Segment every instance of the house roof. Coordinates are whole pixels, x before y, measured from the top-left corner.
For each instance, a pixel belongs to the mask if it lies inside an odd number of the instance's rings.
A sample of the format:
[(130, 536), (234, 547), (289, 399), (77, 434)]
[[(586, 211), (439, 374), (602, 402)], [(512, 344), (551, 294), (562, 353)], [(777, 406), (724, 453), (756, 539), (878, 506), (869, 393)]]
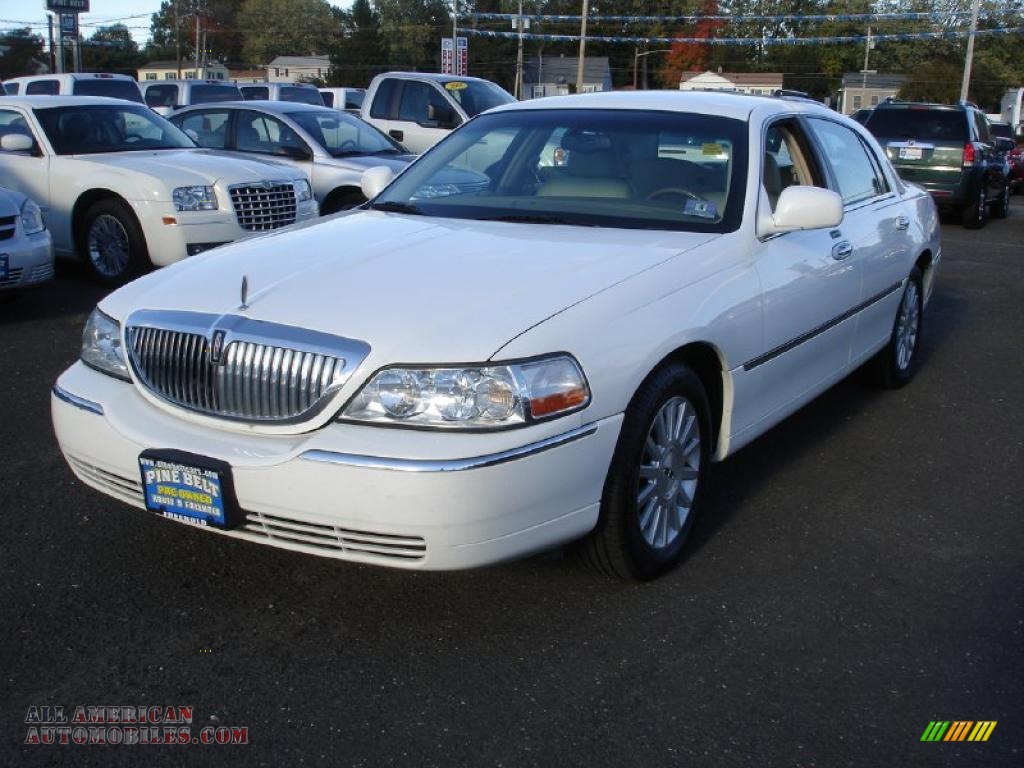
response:
[(689, 72), (683, 73), (681, 77), (681, 83), (691, 83), (695, 85), (706, 84), (713, 87), (726, 87), (730, 86), (741, 87), (781, 87), (783, 82), (783, 73), (739, 73), (706, 71), (701, 73)]
[(313, 56), (280, 56), (276, 57), (266, 66), (279, 68), (284, 67), (311, 67), (328, 68), (330, 65), (330, 57), (326, 55), (315, 55)]
[(894, 90), (900, 88), (906, 80), (906, 76), (901, 74), (888, 74), (851, 72), (844, 74), (842, 81), (843, 87), (862, 87)]
[[(578, 64), (578, 57), (559, 56), (529, 59), (524, 65), (524, 83), (575, 83), (577, 78)], [(590, 83), (604, 82), (611, 77), (608, 57), (585, 57), (584, 66), (584, 81)]]
[[(161, 70), (177, 68), (177, 62), (173, 60), (158, 60), (148, 62), (140, 66), (138, 70), (148, 70), (159, 69)], [(195, 60), (192, 58), (183, 58), (181, 64), (182, 69), (195, 69)], [(204, 64), (205, 68), (218, 67), (224, 66), (220, 61), (209, 61)]]

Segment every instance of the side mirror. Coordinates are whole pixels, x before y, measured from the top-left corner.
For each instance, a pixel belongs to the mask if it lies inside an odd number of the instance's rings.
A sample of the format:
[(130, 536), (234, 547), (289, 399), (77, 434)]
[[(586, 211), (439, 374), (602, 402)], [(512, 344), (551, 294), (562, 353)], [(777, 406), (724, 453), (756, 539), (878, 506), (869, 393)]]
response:
[(778, 198), (774, 214), (765, 217), (759, 232), (762, 236), (798, 230), (812, 230), (839, 226), (843, 219), (843, 199), (833, 191), (817, 187), (807, 186), (792, 186), (784, 189)]
[(360, 181), (361, 191), (367, 200), (372, 200), (391, 183), (395, 176), (394, 172), (389, 167), (383, 166), (377, 166), (367, 169), (362, 175)]
[(24, 152), (31, 151), (34, 145), (33, 139), (28, 135), (20, 133), (4, 135), (0, 140), (0, 148), (8, 152)]

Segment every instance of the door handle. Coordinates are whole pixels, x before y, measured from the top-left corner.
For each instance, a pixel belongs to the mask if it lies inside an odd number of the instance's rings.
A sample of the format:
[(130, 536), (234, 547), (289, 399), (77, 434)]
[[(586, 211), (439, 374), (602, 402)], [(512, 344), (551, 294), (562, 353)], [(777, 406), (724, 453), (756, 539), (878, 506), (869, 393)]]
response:
[(403, 141), (404, 135), (404, 131), (396, 129), (390, 129), (388, 132), (391, 137), (400, 142)]
[(841, 261), (849, 257), (853, 252), (853, 247), (851, 243), (847, 241), (843, 241), (833, 246), (832, 251), (832, 256), (834, 260)]
[(910, 222), (909, 216), (904, 215), (900, 215), (896, 217), (895, 222), (896, 229), (902, 231), (908, 229)]

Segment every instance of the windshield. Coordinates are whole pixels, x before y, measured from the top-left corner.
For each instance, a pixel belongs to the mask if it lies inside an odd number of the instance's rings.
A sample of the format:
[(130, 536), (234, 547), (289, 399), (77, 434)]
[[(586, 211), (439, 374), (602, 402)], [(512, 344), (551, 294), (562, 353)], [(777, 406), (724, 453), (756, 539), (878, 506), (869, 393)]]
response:
[(323, 106), (323, 102), (319, 92), (316, 88), (311, 87), (281, 86), (279, 90), (279, 100), (289, 102), (303, 103), (312, 105)]
[(351, 115), (337, 110), (288, 113), (289, 117), (303, 129), (333, 157), (374, 154), (404, 154), (404, 150), (398, 145), (374, 127)]
[(88, 79), (84, 80), (75, 80), (72, 94), (82, 96), (99, 96), (124, 99), (141, 103), (143, 102), (140, 91), (136, 83), (131, 80), (109, 79)]
[(442, 84), (445, 89), (460, 105), (467, 115), (471, 118), (493, 107), (515, 102), (515, 98), (495, 84), (485, 81), (468, 81), (449, 81)]
[(866, 128), (876, 137), (887, 138), (911, 138), (917, 140), (948, 141), (962, 143), (968, 139), (967, 124), (961, 111), (946, 109), (919, 108), (899, 108), (875, 109), (866, 124)]
[(194, 104), (214, 103), (232, 101), (239, 101), (243, 99), (242, 95), (237, 86), (225, 84), (226, 85), (195, 85), (191, 86), (190, 103)]
[(511, 111), (482, 116), (456, 131), (411, 166), (374, 200), (371, 207), (441, 217), (611, 227), (720, 232), (736, 230), (741, 219), (747, 159), (746, 122), (716, 116), (633, 110), (553, 109)]
[(58, 155), (88, 154), (138, 150), (158, 150), (196, 147), (194, 143), (176, 127), (144, 106), (121, 105), (66, 106), (34, 110), (51, 144)]

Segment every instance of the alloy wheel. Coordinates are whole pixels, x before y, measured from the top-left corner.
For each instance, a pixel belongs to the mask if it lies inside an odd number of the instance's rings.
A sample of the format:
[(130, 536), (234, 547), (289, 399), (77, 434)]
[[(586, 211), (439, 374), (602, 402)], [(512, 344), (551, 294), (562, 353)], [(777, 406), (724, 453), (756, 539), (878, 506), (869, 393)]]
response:
[(127, 231), (121, 221), (115, 216), (108, 214), (101, 214), (92, 221), (87, 235), (87, 253), (91, 264), (98, 274), (108, 278), (118, 277), (127, 270), (130, 259), (130, 245)]
[(896, 332), (896, 363), (899, 371), (906, 371), (910, 366), (916, 347), (920, 320), (919, 289), (917, 283), (912, 280), (907, 283), (899, 313)]

